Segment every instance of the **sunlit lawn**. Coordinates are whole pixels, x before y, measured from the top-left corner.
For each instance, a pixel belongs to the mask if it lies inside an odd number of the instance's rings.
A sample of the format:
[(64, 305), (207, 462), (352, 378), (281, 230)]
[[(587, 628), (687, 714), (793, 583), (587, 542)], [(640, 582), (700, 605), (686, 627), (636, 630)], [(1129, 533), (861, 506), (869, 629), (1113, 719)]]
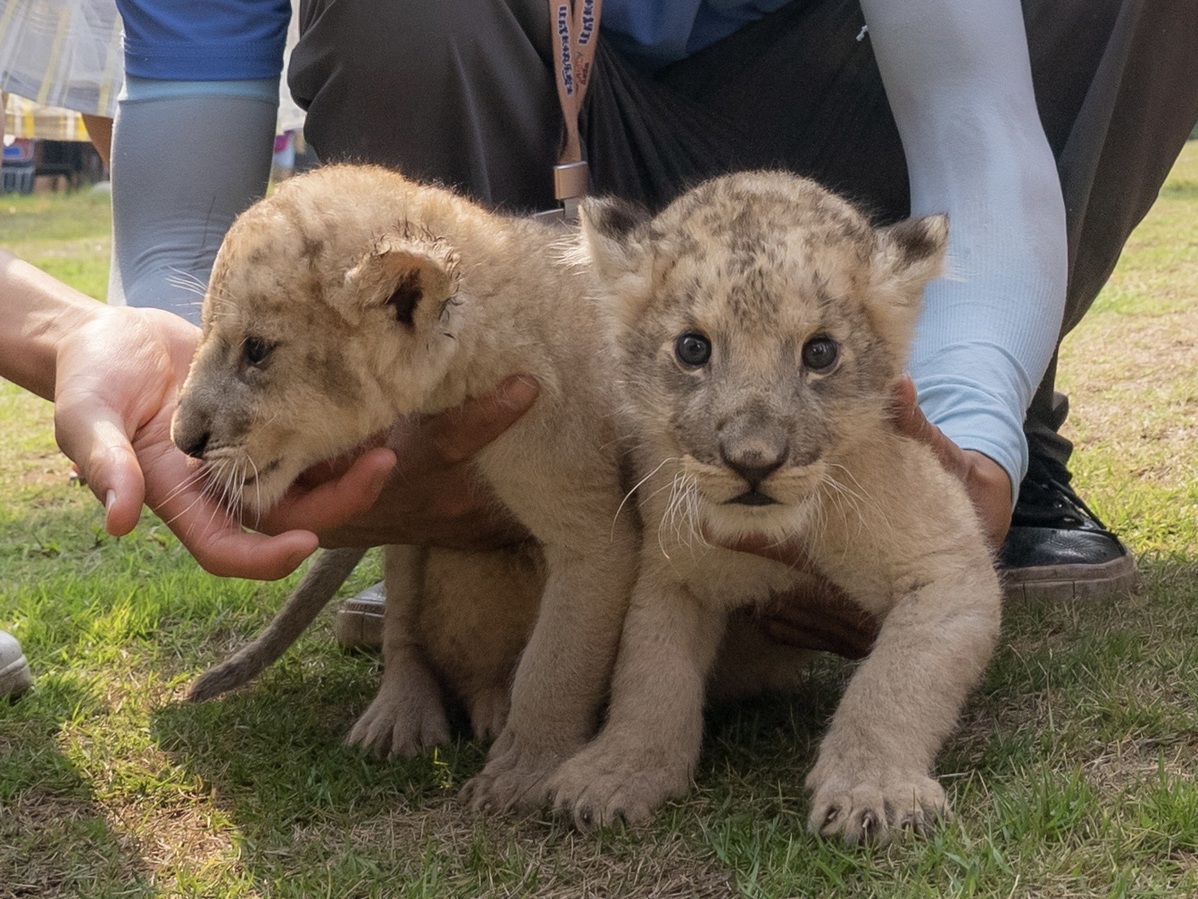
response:
[[(455, 791), (481, 764), (484, 749), (468, 742), (416, 761), (375, 761), (340, 745), (378, 683), (375, 658), (343, 653), (332, 644), (329, 612), (277, 666), (240, 694), (198, 708), (178, 701), (189, 679), (255, 631), (271, 614), (288, 585), (217, 580), (205, 575), (152, 515), (121, 541), (102, 534), (100, 509), (86, 490), (69, 485), (67, 464), (54, 448), (49, 405), (0, 384), (0, 626), (19, 635), (38, 677), (34, 690), (16, 705), (0, 705), (0, 897), (231, 896), (986, 896), (1178, 896), (1198, 894), (1198, 573), (1198, 449), (1198, 144), (1191, 144), (1095, 309), (1064, 347), (1061, 380), (1072, 397), (1077, 487), (1139, 555), (1143, 586), (1134, 600), (1009, 609), (1002, 649), (938, 766), (958, 814), (940, 835), (882, 851), (846, 851), (806, 835), (803, 777), (848, 667), (833, 660), (821, 665), (807, 694), (712, 713), (696, 787), (643, 831), (583, 837), (561, 830), (549, 820), (476, 819), (460, 806)], [(106, 199), (80, 194), (0, 198), (0, 242), (96, 297), (105, 293), (108, 249)], [(374, 572), (361, 570), (350, 587), (365, 585)]]

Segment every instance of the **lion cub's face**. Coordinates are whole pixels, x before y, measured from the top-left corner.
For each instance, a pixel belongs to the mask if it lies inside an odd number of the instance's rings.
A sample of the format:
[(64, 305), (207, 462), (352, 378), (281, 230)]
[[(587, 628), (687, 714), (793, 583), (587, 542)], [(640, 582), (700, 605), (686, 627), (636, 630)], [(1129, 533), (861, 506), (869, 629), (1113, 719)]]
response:
[(836, 461), (848, 446), (884, 426), (891, 387), (902, 368), (924, 285), (942, 269), (947, 220), (935, 216), (876, 230), (849, 205), (809, 181), (781, 173), (741, 173), (700, 185), (649, 222), (613, 203), (593, 202), (584, 211), (584, 243), (608, 295), (621, 365), (625, 410), (650, 464), (672, 479), (667, 513), (684, 524), (729, 539), (752, 534), (777, 537), (794, 532), (811, 510), (809, 500), (828, 484), (851, 503), (854, 486)]
[(211, 487), (230, 506), (256, 512), (271, 507), (306, 467), (350, 449), (393, 423), (398, 414), (417, 407), (447, 367), (454, 341), (445, 337), (448, 301), (456, 288), (456, 257), (442, 242), (396, 214), (396, 198), (412, 185), (383, 169), (330, 167), (291, 180), (269, 198), (254, 205), (233, 224), (219, 252), (204, 302), (202, 339), (172, 421), (172, 438), (183, 451), (204, 461)]

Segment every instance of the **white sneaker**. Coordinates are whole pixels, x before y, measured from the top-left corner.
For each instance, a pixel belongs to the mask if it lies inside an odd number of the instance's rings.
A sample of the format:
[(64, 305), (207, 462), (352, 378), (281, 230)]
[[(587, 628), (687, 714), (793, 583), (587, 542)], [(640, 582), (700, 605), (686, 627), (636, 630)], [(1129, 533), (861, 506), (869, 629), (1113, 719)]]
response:
[(32, 674), (19, 642), (9, 633), (0, 630), (0, 699), (17, 697), (26, 691), (32, 684)]

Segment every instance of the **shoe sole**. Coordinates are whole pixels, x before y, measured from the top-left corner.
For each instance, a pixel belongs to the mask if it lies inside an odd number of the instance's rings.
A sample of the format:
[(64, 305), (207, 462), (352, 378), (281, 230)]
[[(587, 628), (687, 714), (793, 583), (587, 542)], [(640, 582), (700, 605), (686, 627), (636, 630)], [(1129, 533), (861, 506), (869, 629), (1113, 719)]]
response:
[(1006, 602), (1054, 602), (1075, 600), (1092, 601), (1114, 596), (1129, 596), (1134, 593), (1138, 580), (1138, 574), (1133, 557), (1129, 554), (1098, 565), (1066, 565), (1004, 570), (1000, 570)]
[(348, 649), (373, 650), (381, 650), (383, 624), (382, 603), (360, 601), (352, 598), (344, 601), (341, 608), (336, 613), (334, 624), (335, 638), (340, 645)]
[(0, 698), (6, 698), (15, 699), (28, 690), (32, 684), (32, 673), (25, 657), (22, 655), (0, 670)]

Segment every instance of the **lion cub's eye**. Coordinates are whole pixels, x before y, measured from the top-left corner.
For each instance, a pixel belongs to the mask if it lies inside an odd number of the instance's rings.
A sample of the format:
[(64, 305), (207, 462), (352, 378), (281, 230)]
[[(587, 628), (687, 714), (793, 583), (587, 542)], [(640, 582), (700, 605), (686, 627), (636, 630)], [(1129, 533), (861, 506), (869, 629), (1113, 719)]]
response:
[(711, 345), (706, 336), (696, 332), (687, 332), (678, 337), (675, 344), (675, 353), (680, 362), (687, 366), (696, 367), (704, 365), (708, 362), (711, 356)]
[(264, 364), (274, 349), (274, 345), (260, 338), (250, 336), (244, 340), (242, 351), (244, 361), (248, 366), (259, 367)]
[(839, 350), (837, 343), (831, 338), (824, 336), (819, 336), (811, 339), (802, 348), (801, 357), (804, 365), (809, 369), (815, 371), (822, 371), (828, 369), (837, 361)]

